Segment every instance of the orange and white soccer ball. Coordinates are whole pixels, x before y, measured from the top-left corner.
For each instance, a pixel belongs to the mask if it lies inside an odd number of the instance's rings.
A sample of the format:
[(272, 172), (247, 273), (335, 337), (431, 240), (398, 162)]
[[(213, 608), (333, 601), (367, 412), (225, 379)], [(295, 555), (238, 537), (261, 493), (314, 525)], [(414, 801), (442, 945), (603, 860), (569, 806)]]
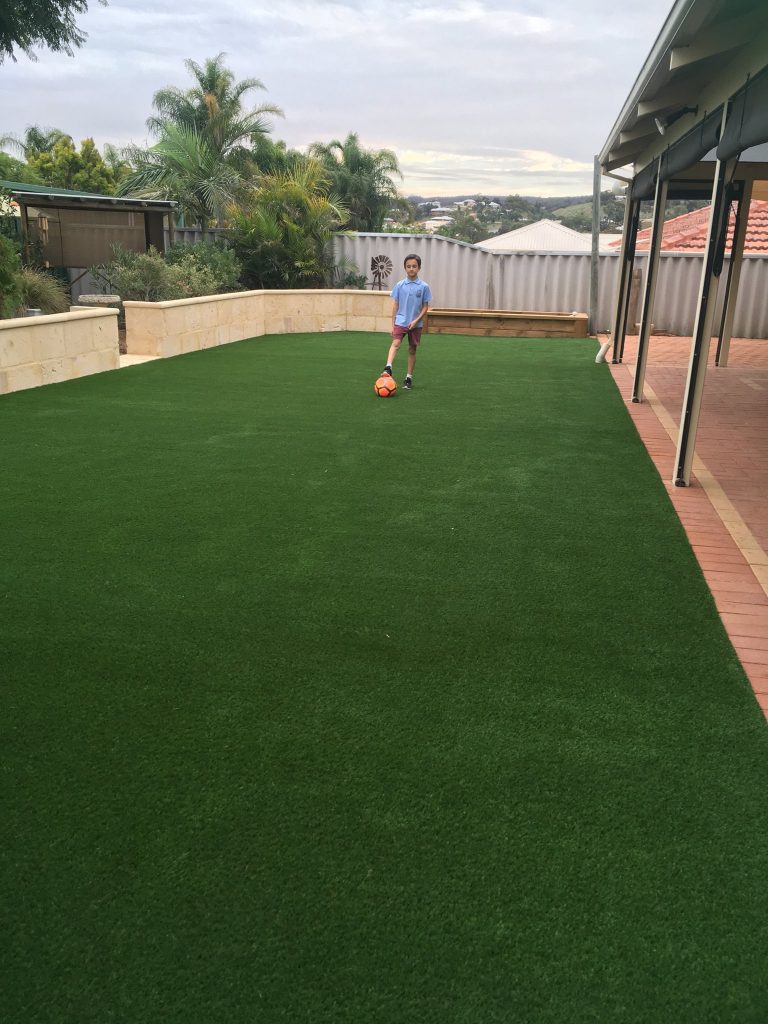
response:
[(381, 376), (375, 381), (374, 390), (377, 396), (382, 397), (390, 397), (394, 395), (397, 389), (397, 386), (393, 377), (386, 374)]

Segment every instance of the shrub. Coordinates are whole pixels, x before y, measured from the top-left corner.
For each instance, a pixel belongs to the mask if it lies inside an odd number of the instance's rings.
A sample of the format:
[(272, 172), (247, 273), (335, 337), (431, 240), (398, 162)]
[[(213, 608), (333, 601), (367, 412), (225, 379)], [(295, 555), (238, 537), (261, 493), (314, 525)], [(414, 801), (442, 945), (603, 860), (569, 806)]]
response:
[(40, 308), (44, 314), (67, 312), (70, 305), (70, 294), (64, 285), (51, 274), (43, 270), (24, 268), (20, 271), (19, 278), (21, 297), (21, 308)]
[(0, 235), (0, 318), (6, 318), (15, 316), (22, 302), (21, 288), (19, 279), (20, 273), (20, 262), (14, 246), (8, 238)]
[(215, 293), (229, 292), (240, 289), (240, 276), (243, 268), (234, 251), (218, 243), (209, 241), (202, 241), (193, 245), (186, 245), (182, 243), (175, 243), (166, 251), (165, 258), (167, 263), (173, 266), (183, 263), (190, 265), (190, 260), (196, 267), (209, 271), (215, 283)]
[[(230, 258), (224, 249), (214, 255), (206, 250), (201, 254), (194, 252), (198, 247), (175, 246), (172, 261), (167, 261), (154, 247), (145, 253), (137, 253), (113, 246), (113, 259), (110, 263), (91, 269), (91, 273), (106, 289), (119, 295), (123, 301), (166, 301), (221, 293), (232, 288), (239, 274), (239, 266), (234, 255)], [(210, 243), (202, 243), (211, 249)]]

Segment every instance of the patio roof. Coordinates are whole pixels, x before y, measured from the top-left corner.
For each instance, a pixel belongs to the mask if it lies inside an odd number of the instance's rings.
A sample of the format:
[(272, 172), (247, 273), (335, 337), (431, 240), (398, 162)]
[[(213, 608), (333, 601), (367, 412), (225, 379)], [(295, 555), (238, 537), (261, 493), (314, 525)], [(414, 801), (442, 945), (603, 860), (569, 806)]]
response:
[[(768, 199), (768, 19), (764, 0), (676, 0), (598, 157), (602, 172), (626, 180), (628, 189), (612, 337), (613, 364), (622, 362), (642, 201), (653, 200), (653, 216), (642, 304), (632, 402), (642, 403), (667, 198), (709, 198), (711, 203), (685, 394), (681, 411), (674, 484), (686, 488), (690, 483), (709, 349), (713, 331), (718, 335), (716, 367), (727, 366), (746, 235), (747, 213), (751, 199)], [(736, 207), (731, 259), (724, 274), (729, 214)], [(724, 286), (724, 311), (718, 327), (714, 322), (717, 291)]]
[(701, 123), (765, 66), (768, 49), (768, 24), (764, 0), (676, 0), (600, 152), (599, 161), (606, 172), (625, 166), (634, 166), (635, 173)]

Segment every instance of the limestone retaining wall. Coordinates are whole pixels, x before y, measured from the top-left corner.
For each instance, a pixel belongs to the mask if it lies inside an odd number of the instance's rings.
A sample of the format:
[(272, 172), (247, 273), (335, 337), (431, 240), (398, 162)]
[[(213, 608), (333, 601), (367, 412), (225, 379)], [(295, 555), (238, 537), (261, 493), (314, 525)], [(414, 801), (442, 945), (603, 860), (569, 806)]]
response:
[(164, 302), (124, 302), (127, 354), (167, 357), (268, 334), (311, 333), (350, 330), (389, 333), (391, 326), (391, 299), (386, 292), (318, 289), (312, 290), (251, 291)]
[(0, 395), (46, 384), (75, 378), (119, 367), (118, 311), (114, 309), (83, 309), (61, 314), (0, 320)]

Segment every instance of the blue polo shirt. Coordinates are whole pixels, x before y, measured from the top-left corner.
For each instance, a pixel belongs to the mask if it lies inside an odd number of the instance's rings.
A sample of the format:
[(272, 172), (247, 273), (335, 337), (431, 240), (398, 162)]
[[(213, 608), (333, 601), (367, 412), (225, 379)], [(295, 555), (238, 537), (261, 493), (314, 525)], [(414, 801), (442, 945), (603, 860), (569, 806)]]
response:
[[(412, 281), (406, 278), (396, 284), (391, 293), (391, 297), (398, 302), (398, 308), (395, 320), (395, 324), (402, 327), (407, 327), (425, 304), (431, 302), (432, 294), (428, 284), (418, 277)], [(422, 327), (423, 322), (419, 320), (418, 327)]]

